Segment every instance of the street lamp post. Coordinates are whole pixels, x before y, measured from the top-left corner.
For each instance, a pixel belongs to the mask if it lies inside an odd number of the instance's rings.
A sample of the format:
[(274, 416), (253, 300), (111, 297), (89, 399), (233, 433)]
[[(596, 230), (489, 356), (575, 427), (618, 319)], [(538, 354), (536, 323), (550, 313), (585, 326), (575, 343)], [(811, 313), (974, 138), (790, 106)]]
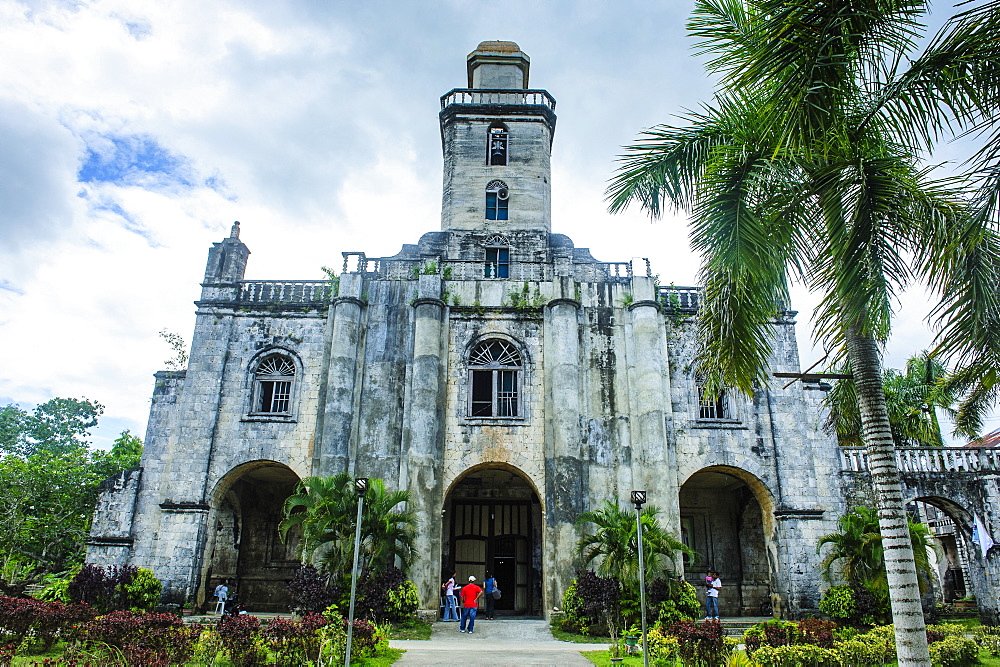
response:
[(642, 645), (643, 662), (644, 667), (649, 667), (648, 654), (646, 642), (647, 625), (646, 620), (646, 592), (644, 559), (643, 536), (641, 517), (642, 506), (646, 503), (646, 490), (632, 490), (631, 495), (631, 502), (635, 505), (636, 511), (639, 569)]
[(345, 656), (345, 667), (349, 667), (350, 662), (355, 606), (361, 533), (362, 514), (364, 499), (368, 486), (368, 478), (356, 478), (354, 483), (358, 498), (358, 507), (355, 536), (351, 591), (349, 609), (349, 620), (347, 632)]

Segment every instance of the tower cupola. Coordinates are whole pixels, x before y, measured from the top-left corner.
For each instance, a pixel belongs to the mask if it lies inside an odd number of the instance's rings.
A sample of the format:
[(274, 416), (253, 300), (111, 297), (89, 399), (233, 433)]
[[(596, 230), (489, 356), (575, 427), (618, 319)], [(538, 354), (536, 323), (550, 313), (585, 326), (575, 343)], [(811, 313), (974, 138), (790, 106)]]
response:
[(528, 89), (530, 59), (515, 42), (508, 41), (484, 41), (467, 57), (468, 85), (469, 89)]

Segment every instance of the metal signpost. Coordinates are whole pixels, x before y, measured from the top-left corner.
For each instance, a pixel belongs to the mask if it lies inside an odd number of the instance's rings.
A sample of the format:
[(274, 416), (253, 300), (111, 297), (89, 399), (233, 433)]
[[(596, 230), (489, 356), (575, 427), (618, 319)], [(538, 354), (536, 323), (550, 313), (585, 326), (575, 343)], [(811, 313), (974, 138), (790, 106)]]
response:
[(360, 547), (362, 515), (365, 494), (368, 487), (368, 478), (355, 478), (355, 489), (358, 495), (358, 507), (353, 557), (352, 578), (349, 611), (349, 620), (347, 632), (345, 658), (345, 667), (350, 667), (350, 662), (353, 628), (358, 572), (358, 563)]
[(642, 506), (646, 503), (646, 490), (633, 490), (631, 494), (631, 502), (635, 505), (636, 511), (639, 568), (641, 619), (643, 667), (649, 667), (648, 653), (646, 643), (647, 626), (646, 621), (646, 595), (643, 540), (641, 517)]

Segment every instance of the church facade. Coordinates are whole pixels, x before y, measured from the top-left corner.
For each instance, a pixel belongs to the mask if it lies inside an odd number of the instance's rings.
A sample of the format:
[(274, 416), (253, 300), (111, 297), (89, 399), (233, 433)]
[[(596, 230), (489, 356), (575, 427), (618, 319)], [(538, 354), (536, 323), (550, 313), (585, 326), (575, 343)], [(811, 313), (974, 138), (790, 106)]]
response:
[[(384, 479), (388, 488), (409, 490), (418, 519), (418, 562), (410, 571), (426, 608), (437, 608), (442, 576), (456, 569), (461, 577), (492, 571), (504, 592), (499, 609), (537, 617), (559, 606), (576, 567), (577, 515), (610, 499), (626, 503), (630, 490), (644, 489), (664, 524), (700, 554), (684, 567), (692, 582), (711, 567), (722, 574), (722, 615), (796, 614), (816, 608), (821, 593), (816, 539), (836, 529), (836, 518), (846, 509), (837, 441), (822, 430), (821, 385), (776, 377), (749, 397), (701, 392), (694, 362), (698, 289), (661, 286), (647, 263), (600, 261), (552, 228), (550, 155), (556, 123), (555, 102), (547, 91), (528, 87), (530, 59), (512, 42), (483, 42), (468, 58), (468, 86), (442, 96), (440, 122), (444, 162), (441, 228), (424, 234), (392, 257), (375, 258), (349, 251), (337, 281), (246, 281), (244, 274), (250, 251), (239, 238), (239, 225), (209, 251), (187, 370), (157, 372), (142, 465), (104, 484), (87, 553), (90, 562), (147, 566), (163, 581), (168, 596), (202, 603), (221, 580), (230, 580), (249, 609), (282, 610), (289, 604), (285, 584), (300, 562), (296, 541), (281, 542), (276, 529), (283, 501), (303, 477), (340, 473)], [(772, 372), (789, 376), (800, 372), (793, 316), (789, 311), (775, 321)]]

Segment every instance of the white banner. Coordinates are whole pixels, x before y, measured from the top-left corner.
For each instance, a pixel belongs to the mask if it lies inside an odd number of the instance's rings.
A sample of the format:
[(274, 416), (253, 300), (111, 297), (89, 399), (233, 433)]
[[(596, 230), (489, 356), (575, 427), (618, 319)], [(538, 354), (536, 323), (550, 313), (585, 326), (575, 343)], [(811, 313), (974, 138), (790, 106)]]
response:
[(979, 543), (982, 556), (985, 560), (988, 550), (996, 544), (987, 531), (981, 518), (978, 514), (974, 514), (974, 531), (973, 540)]

